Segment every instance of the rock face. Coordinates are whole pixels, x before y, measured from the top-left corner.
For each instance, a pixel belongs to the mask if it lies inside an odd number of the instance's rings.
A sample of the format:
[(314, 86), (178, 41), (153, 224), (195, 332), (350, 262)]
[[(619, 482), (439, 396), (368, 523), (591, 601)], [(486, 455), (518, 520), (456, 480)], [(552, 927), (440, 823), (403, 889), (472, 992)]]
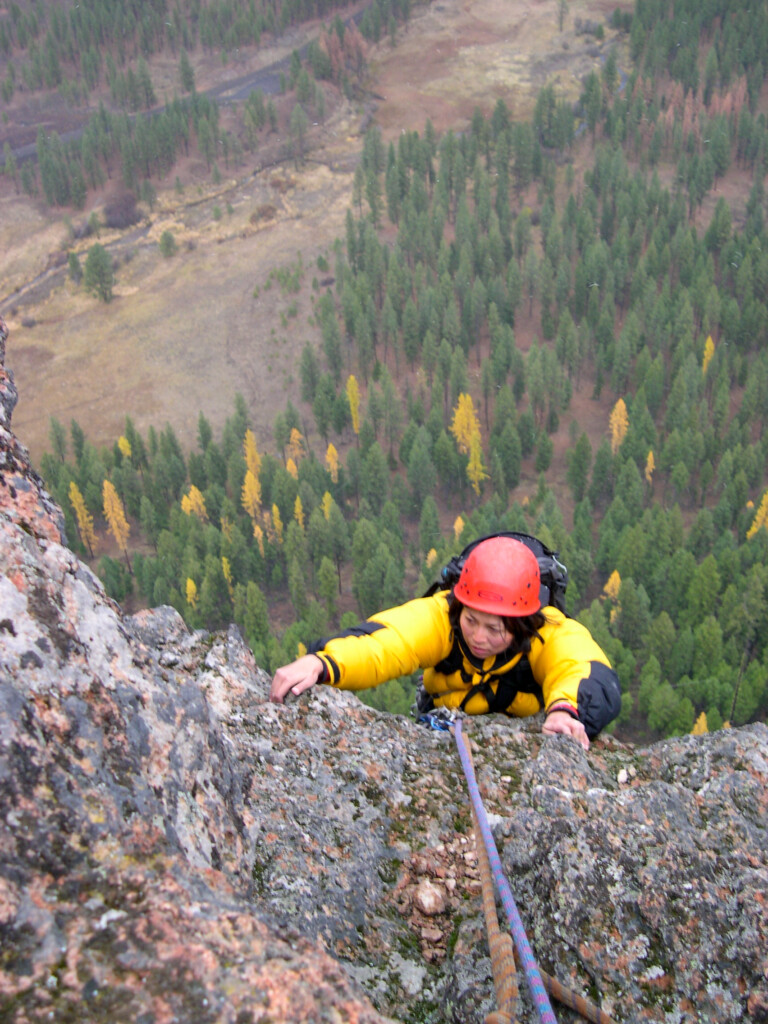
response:
[[(466, 787), (452, 736), (367, 709), (355, 697), (320, 688), (283, 708), (267, 703), (269, 683), (234, 628), (225, 634), (190, 633), (174, 610), (165, 607), (127, 618), (105, 595), (98, 579), (63, 545), (62, 518), (9, 428), (15, 393), (10, 375), (0, 373), (0, 1021), (181, 1023), (445, 1021), (479, 1024), (494, 1005)], [(586, 753), (568, 738), (542, 738), (539, 721), (467, 720), (480, 789), (528, 936), (542, 968), (602, 1005), (617, 1021), (768, 1021), (768, 729), (760, 725), (636, 749), (606, 737)], [(536, 1019), (524, 996), (518, 1020)], [(554, 1005), (558, 1021), (575, 1020), (573, 1012)]]

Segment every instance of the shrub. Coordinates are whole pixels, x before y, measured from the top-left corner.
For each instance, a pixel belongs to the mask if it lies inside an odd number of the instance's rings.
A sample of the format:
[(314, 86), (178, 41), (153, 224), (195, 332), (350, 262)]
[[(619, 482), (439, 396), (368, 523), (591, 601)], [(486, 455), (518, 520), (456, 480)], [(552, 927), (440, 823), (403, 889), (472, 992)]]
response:
[(133, 193), (126, 191), (111, 198), (104, 207), (104, 222), (107, 227), (120, 229), (131, 226), (140, 220), (140, 215), (137, 209), (137, 201)]
[(173, 233), (169, 230), (165, 230), (161, 235), (159, 242), (159, 245), (161, 253), (165, 258), (171, 258), (177, 251), (177, 245)]
[(103, 583), (108, 596), (119, 603), (133, 592), (133, 585), (131, 577), (125, 566), (120, 562), (105, 555), (101, 559), (98, 566), (98, 573)]
[(109, 302), (112, 297), (114, 278), (112, 262), (107, 252), (101, 244), (96, 243), (89, 250), (86, 260), (84, 277), (86, 288), (91, 291), (104, 301)]
[(83, 276), (83, 272), (78, 255), (74, 252), (70, 252), (68, 255), (68, 270), (70, 278), (77, 284), (79, 284)]

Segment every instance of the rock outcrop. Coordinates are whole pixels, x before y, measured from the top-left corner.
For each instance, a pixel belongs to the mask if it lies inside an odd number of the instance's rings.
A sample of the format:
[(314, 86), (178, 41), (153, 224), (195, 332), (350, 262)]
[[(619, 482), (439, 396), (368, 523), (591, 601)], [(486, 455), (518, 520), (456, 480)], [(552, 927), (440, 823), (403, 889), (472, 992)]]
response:
[[(166, 607), (127, 617), (106, 596), (98, 579), (64, 545), (62, 518), (10, 428), (15, 392), (10, 374), (0, 372), (0, 1021), (133, 1022), (137, 1024), (420, 1021), (480, 1023), (494, 1004), (466, 789), (452, 736), (365, 708), (355, 697), (320, 688), (283, 708), (267, 702), (269, 680), (237, 633), (190, 632), (175, 611)], [(527, 933), (542, 968), (602, 1005), (617, 1021), (768, 1021), (768, 730), (761, 725), (668, 741), (642, 750), (603, 738), (586, 753), (568, 738), (542, 738), (539, 721), (517, 722), (492, 717), (467, 722), (481, 791)], [(559, 1021), (574, 1020), (573, 1012), (554, 1006)], [(524, 998), (519, 1020), (536, 1019)]]

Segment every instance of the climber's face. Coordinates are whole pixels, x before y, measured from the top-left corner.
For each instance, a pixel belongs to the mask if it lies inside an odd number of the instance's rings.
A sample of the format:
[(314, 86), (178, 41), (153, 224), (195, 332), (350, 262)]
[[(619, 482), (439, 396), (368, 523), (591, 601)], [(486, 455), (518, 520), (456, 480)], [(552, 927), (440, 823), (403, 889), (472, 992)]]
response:
[(501, 617), (464, 606), (461, 611), (459, 618), (459, 622), (462, 634), (469, 649), (474, 656), (483, 659), (500, 654), (510, 646), (513, 638), (507, 629)]

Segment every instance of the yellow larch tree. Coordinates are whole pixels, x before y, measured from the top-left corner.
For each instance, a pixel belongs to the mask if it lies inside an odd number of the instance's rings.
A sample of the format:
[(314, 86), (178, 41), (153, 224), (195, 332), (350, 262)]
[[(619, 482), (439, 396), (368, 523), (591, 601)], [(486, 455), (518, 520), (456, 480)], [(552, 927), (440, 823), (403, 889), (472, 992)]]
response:
[[(263, 521), (268, 541), (272, 544), (276, 543), (276, 537), (271, 515), (269, 511), (265, 510), (263, 514)], [(255, 528), (254, 530), (254, 536), (255, 534)]]
[(338, 451), (332, 443), (329, 443), (327, 448), (325, 460), (327, 466), (333, 483), (338, 483), (339, 467), (339, 460)]
[(261, 510), (261, 488), (258, 478), (251, 470), (247, 468), (241, 493), (241, 503), (243, 508), (250, 518), (255, 522), (259, 515)]
[(360, 424), (360, 393), (358, 384), (354, 376), (350, 375), (347, 380), (346, 387), (346, 392), (349, 404), (353, 431), (357, 435), (359, 434)]
[(243, 445), (243, 450), (247, 468), (258, 480), (261, 466), (261, 457), (256, 442), (255, 436), (252, 430), (247, 429), (244, 436)]
[(302, 531), (304, 530), (304, 516), (303, 505), (300, 496), (297, 494), (294, 504), (294, 517)]
[(617, 570), (613, 570), (603, 589), (603, 594), (613, 602), (617, 602), (621, 584), (621, 578)]
[(653, 451), (650, 449), (646, 460), (645, 471), (645, 479), (650, 487), (652, 484), (653, 475), (655, 468), (655, 461)]
[(195, 485), (191, 485), (188, 493), (182, 497), (181, 504), (182, 511), (189, 516), (194, 516), (201, 522), (208, 522), (208, 516), (204, 497), (202, 493)]
[(609, 425), (611, 436), (611, 445), (612, 453), (616, 454), (627, 434), (629, 422), (625, 401), (619, 397), (610, 415)]
[(470, 455), (467, 467), (467, 476), (476, 494), (480, 496), (480, 484), (483, 480), (488, 478), (482, 459), (482, 450), (480, 436), (479, 432), (472, 436), (470, 444)]
[(292, 457), (288, 457), (286, 464), (286, 470), (291, 477), (295, 480), (298, 480), (298, 469), (296, 463)]
[(275, 537), (277, 543), (282, 545), (283, 531), (283, 525), (278, 506), (273, 503), (271, 513), (271, 519)]
[(321, 506), (325, 520), (330, 521), (330, 515), (334, 500), (331, 495), (327, 490), (322, 497)]
[(93, 557), (96, 541), (93, 518), (87, 508), (83, 497), (75, 481), (71, 481), (69, 488), (69, 498), (74, 510), (80, 537), (90, 556)]
[(706, 713), (702, 711), (698, 717), (691, 732), (692, 735), (703, 735), (709, 733)]
[(706, 376), (708, 367), (714, 355), (715, 347), (711, 335), (708, 335), (705, 344), (702, 365), (702, 375)]
[(229, 560), (226, 556), (222, 556), (221, 560), (222, 566), (222, 571), (227, 584), (228, 589), (231, 600), (234, 600), (234, 591), (231, 564)]
[(125, 516), (123, 504), (114, 486), (109, 480), (105, 479), (103, 483), (103, 511), (108, 524), (109, 530), (113, 535), (118, 546), (123, 553), (130, 571), (130, 563), (128, 557), (127, 545), (130, 532), (130, 528)]
[(124, 458), (131, 459), (132, 451), (130, 443), (126, 437), (121, 435), (118, 439), (117, 444), (120, 451)]
[(289, 460), (293, 461), (296, 466), (305, 454), (305, 444), (303, 434), (294, 426), (291, 430), (287, 447), (287, 453)]
[(225, 515), (221, 517), (220, 524), (221, 532), (226, 541), (231, 543), (233, 534), (233, 521), (227, 516)]
[(453, 526), (453, 530), (455, 542), (459, 543), (458, 542), (464, 530), (465, 526), (465, 522), (463, 518), (459, 515), (455, 520)]
[(427, 554), (425, 559), (425, 563), (426, 567), (431, 569), (435, 562), (437, 558), (437, 552), (435, 548), (431, 548)]
[(191, 608), (195, 609), (197, 605), (198, 595), (198, 589), (194, 579), (188, 577), (186, 581), (186, 599), (187, 603)]
[(460, 452), (467, 454), (471, 452), (472, 440), (475, 435), (480, 436), (480, 426), (474, 408), (471, 396), (465, 393), (459, 395), (456, 407), (454, 411), (450, 430), (456, 441)]
[(458, 398), (450, 429), (456, 441), (459, 451), (470, 456), (467, 468), (467, 476), (476, 494), (480, 495), (480, 482), (488, 477), (482, 459), (482, 451), (479, 421), (475, 412), (472, 399), (469, 394), (461, 393)]
[(258, 546), (261, 556), (264, 557), (264, 532), (260, 525), (254, 523), (253, 528), (253, 534)]
[(755, 536), (760, 528), (764, 528), (768, 529), (768, 488), (762, 496), (761, 502), (755, 515), (752, 523), (746, 534), (746, 538), (750, 539)]

